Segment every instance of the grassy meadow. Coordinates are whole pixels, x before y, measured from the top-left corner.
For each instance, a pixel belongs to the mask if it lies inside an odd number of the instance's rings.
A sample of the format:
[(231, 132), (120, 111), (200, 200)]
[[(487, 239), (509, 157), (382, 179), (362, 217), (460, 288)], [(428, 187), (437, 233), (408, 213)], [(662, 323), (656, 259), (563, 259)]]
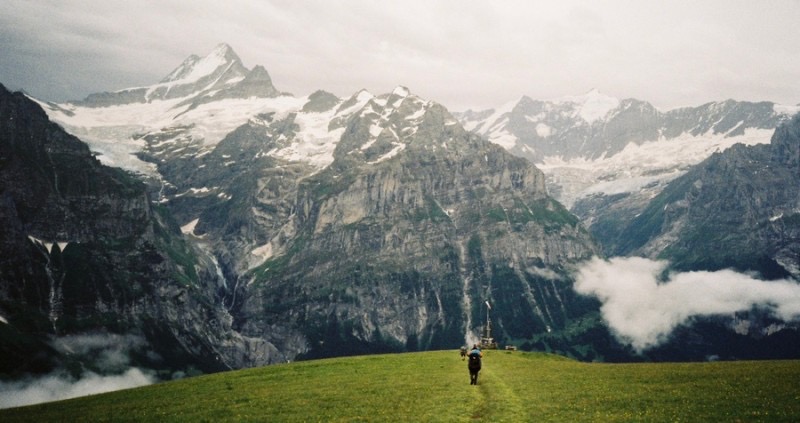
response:
[(486, 350), (478, 386), (469, 386), (468, 370), (456, 350), (340, 358), (291, 363), (202, 376), (87, 397), (31, 406), (0, 410), (0, 422), (103, 421), (156, 421), (215, 422), (219, 421), (320, 422), (383, 422), (388, 421), (445, 422), (496, 421), (503, 422), (598, 421), (675, 422), (800, 421), (800, 361), (754, 361), (699, 363), (616, 364), (584, 363), (549, 354)]

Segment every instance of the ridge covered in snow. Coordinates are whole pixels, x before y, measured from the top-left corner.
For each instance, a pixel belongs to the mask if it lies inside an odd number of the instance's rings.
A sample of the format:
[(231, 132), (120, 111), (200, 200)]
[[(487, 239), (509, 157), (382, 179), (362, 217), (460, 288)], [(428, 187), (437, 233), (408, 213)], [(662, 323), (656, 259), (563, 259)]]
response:
[(661, 186), (683, 174), (692, 166), (697, 164), (715, 152), (721, 152), (736, 144), (754, 145), (768, 143), (773, 131), (768, 129), (749, 129), (744, 135), (735, 137), (726, 137), (722, 134), (701, 136), (693, 136), (689, 134), (667, 141), (650, 141), (640, 144), (630, 143), (620, 152), (611, 156), (594, 159), (579, 158), (567, 159), (551, 155), (535, 165), (547, 175), (548, 185), (553, 192), (557, 191), (557, 199), (569, 209), (580, 199), (594, 195), (612, 195), (639, 192), (651, 187)]
[(633, 99), (620, 100), (592, 90), (585, 94), (542, 101), (524, 97), (495, 109), (479, 112), (472, 111), (456, 114), (465, 128), (481, 135), (519, 156), (525, 157), (537, 164), (548, 177), (548, 186), (555, 197), (568, 207), (580, 198), (601, 193), (608, 195), (640, 191), (643, 187), (662, 184), (678, 176), (716, 151), (722, 151), (737, 143), (750, 145), (769, 142), (772, 133), (777, 126), (798, 111), (798, 107), (777, 105), (769, 102), (752, 103), (729, 100), (662, 112), (646, 102)]
[(188, 58), (177, 68), (161, 81), (161, 83), (173, 83), (177, 82), (184, 83), (188, 83), (195, 82), (204, 77), (211, 75), (218, 69), (222, 67), (227, 67), (236, 62), (241, 62), (238, 57), (228, 45), (223, 43), (214, 48), (208, 55), (203, 58), (193, 55)]
[[(265, 68), (257, 66), (251, 71), (244, 67), (235, 52), (226, 44), (221, 44), (204, 57), (190, 56), (158, 83), (150, 86), (126, 89), (113, 93), (91, 95), (86, 101), (58, 104), (39, 102), (51, 118), (85, 141), (103, 163), (159, 179), (160, 175), (153, 160), (141, 160), (142, 151), (163, 159), (178, 157), (199, 157), (209, 153), (227, 136), (242, 125), (262, 125), (266, 135), (274, 122), (286, 122), (296, 128), (289, 132), (275, 134), (276, 147), (262, 153), (286, 161), (308, 163), (319, 170), (333, 162), (333, 153), (345, 130), (348, 117), (357, 114), (377, 113), (379, 117), (370, 129), (370, 139), (363, 149), (367, 151), (380, 135), (401, 131), (386, 122), (410, 98), (405, 108), (409, 125), (418, 124), (427, 103), (412, 94), (407, 87), (398, 86), (389, 94), (376, 96), (363, 89), (344, 100), (323, 92), (301, 97), (296, 97), (250, 86), (251, 94), (240, 88), (251, 77), (255, 84), (272, 86)], [(375, 163), (392, 157), (405, 147), (402, 142), (395, 141), (394, 148), (375, 159)], [(405, 133), (394, 136), (404, 136), (414, 129), (405, 129)], [(263, 116), (269, 116), (269, 122), (264, 121)]]
[[(204, 57), (191, 55), (157, 84), (90, 96), (86, 101), (62, 104), (40, 103), (52, 119), (87, 142), (103, 163), (160, 179), (156, 161), (140, 159), (142, 151), (163, 161), (176, 157), (200, 157), (210, 152), (227, 136), (242, 125), (261, 126), (265, 134), (274, 138), (275, 144), (260, 154), (292, 162), (302, 162), (321, 170), (333, 162), (335, 149), (345, 134), (348, 120), (355, 117), (367, 122), (368, 133), (357, 149), (367, 162), (375, 164), (395, 156), (404, 150), (431, 103), (412, 95), (408, 88), (398, 86), (390, 93), (376, 96), (363, 89), (344, 100), (327, 93), (296, 97), (275, 91), (266, 69), (258, 65), (249, 71), (228, 44), (220, 44)], [(773, 129), (790, 115), (797, 112), (800, 106), (783, 106), (770, 103), (720, 102), (662, 112), (645, 102), (632, 99), (619, 100), (594, 89), (584, 94), (542, 101), (523, 96), (494, 110), (455, 114), (462, 126), (518, 155), (530, 159), (546, 172), (553, 195), (568, 207), (585, 195), (627, 192), (677, 177), (690, 166), (736, 143), (755, 144), (768, 142)], [(277, 121), (293, 130), (276, 129)]]
[(550, 101), (557, 104), (568, 104), (573, 106), (578, 116), (585, 121), (590, 124), (608, 115), (609, 112), (617, 108), (620, 103), (619, 99), (605, 95), (596, 89), (593, 89), (583, 95), (577, 96), (566, 96)]

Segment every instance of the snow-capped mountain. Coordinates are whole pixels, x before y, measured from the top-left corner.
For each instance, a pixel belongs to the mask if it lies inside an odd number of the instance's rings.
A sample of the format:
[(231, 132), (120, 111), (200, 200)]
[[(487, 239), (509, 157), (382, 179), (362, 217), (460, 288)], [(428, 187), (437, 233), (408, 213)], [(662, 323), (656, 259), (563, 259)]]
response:
[(749, 145), (768, 143), (775, 128), (800, 109), (796, 106), (783, 106), (768, 102), (739, 102), (731, 100), (671, 110), (663, 112), (646, 102), (634, 99), (620, 100), (593, 90), (585, 94), (546, 101), (525, 97), (499, 108), (480, 112), (468, 111), (457, 115), (466, 128), (484, 136), (515, 154), (530, 159), (548, 175), (548, 189), (558, 200), (570, 208), (580, 199), (599, 194), (612, 195), (648, 192), (646, 196), (651, 197), (659, 192), (652, 190), (685, 173), (689, 166), (695, 165), (717, 151), (722, 151), (737, 143)]
[(497, 330), (525, 338), (540, 330), (556, 338), (572, 319), (588, 311), (570, 289), (564, 265), (597, 254), (597, 248), (575, 218), (546, 194), (544, 175), (530, 163), (469, 132), (442, 105), (420, 98), (402, 85), (380, 96), (362, 90), (345, 99), (321, 90), (300, 98), (277, 91), (261, 66), (248, 71), (229, 47), (222, 45), (205, 57), (191, 56), (157, 84), (90, 96), (86, 100), (62, 104), (40, 103), (51, 119), (87, 142), (101, 162), (133, 171), (148, 180), (151, 199), (170, 214), (197, 257), (180, 256), (183, 264), (212, 279), (207, 285), (219, 288), (212, 302), (232, 317), (237, 336), (260, 348), (246, 351), (235, 348), (220, 353), (220, 360), (231, 366), (255, 365), (294, 357), (334, 355), (355, 351), (418, 349), (456, 345), (477, 338), (481, 305), (488, 299), (498, 305)]
[[(267, 71), (261, 65), (248, 70), (233, 50), (227, 44), (221, 44), (204, 58), (192, 55), (160, 82), (151, 86), (132, 88), (109, 93), (92, 94), (84, 100), (62, 104), (40, 103), (52, 119), (89, 143), (104, 164), (119, 167), (150, 176), (158, 175), (154, 165), (137, 159), (136, 154), (149, 148), (160, 149), (158, 145), (148, 145), (145, 140), (146, 135), (159, 138), (161, 146), (171, 151), (180, 150), (187, 154), (198, 154), (209, 151), (228, 133), (254, 116), (264, 113), (284, 112), (302, 107), (303, 100), (279, 93), (273, 85)], [(164, 138), (166, 133), (173, 133), (172, 137)]]
[[(36, 279), (36, 304), (29, 304), (41, 320), (52, 323), (52, 335), (100, 329), (125, 331), (126, 325), (102, 326), (113, 319), (137, 323), (138, 335), (176, 361), (190, 355), (207, 370), (244, 367), (294, 359), (369, 352), (451, 348), (476, 339), (487, 299), (491, 304), (496, 338), (519, 341), (525, 349), (559, 351), (584, 359), (629, 359), (632, 353), (616, 342), (598, 317), (598, 303), (573, 291), (571, 267), (602, 251), (580, 220), (552, 197), (559, 196), (591, 227), (618, 228), (649, 206), (665, 185), (714, 151), (735, 142), (763, 143), (784, 114), (772, 104), (724, 102), (663, 113), (638, 100), (616, 100), (596, 92), (545, 102), (524, 98), (501, 110), (453, 115), (438, 103), (418, 97), (402, 86), (380, 96), (362, 90), (345, 99), (321, 90), (300, 98), (277, 91), (264, 67), (246, 68), (229, 46), (222, 44), (205, 57), (190, 56), (157, 84), (92, 95), (81, 101), (59, 104), (38, 102), (49, 118), (88, 144), (79, 161), (61, 160), (48, 168), (58, 139), (67, 136), (21, 94), (3, 94), (23, 107), (2, 121), (13, 140), (30, 138), (18, 117), (37, 109), (34, 128), (52, 128), (35, 157), (24, 160), (25, 167), (1, 166), (6, 186), (20, 186), (3, 216), (16, 235), (5, 251), (20, 251), (12, 269), (25, 278), (0, 278), (1, 295), (15, 296), (18, 280)], [(107, 223), (94, 245), (64, 244), (60, 237), (90, 230), (63, 218), (86, 208), (92, 214), (130, 217), (130, 207), (92, 188), (122, 183), (118, 196), (136, 198), (136, 211), (145, 223), (133, 230)], [(136, 174), (103, 170), (111, 179), (66, 178), (85, 162), (100, 168), (98, 161)], [(19, 213), (15, 203), (35, 211), (35, 189), (48, 196), (55, 214), (33, 221), (39, 213)], [(117, 291), (125, 297), (122, 318), (111, 306)], [(12, 326), (29, 317), (5, 312), (2, 317)], [(794, 215), (776, 219), (774, 227), (793, 222)], [(20, 180), (36, 181), (36, 189), (14, 182)], [(64, 286), (52, 276), (67, 275)], [(76, 192), (66, 197), (65, 183)], [(133, 260), (125, 250), (137, 251)]]
[(355, 113), (372, 116), (379, 107), (384, 113), (376, 116), (362, 151), (375, 151), (383, 142), (374, 145), (387, 125), (388, 134), (397, 136), (395, 141), (386, 141), (393, 146), (386, 159), (404, 147), (399, 139), (410, 134), (397, 134), (387, 120), (399, 110), (411, 124), (422, 117), (429, 103), (413, 95), (404, 87), (398, 87), (391, 93), (377, 97), (363, 89), (346, 100), (320, 90), (304, 98), (279, 93), (272, 84), (266, 70), (259, 65), (248, 71), (229, 46), (222, 44), (203, 59), (192, 55), (159, 83), (151, 86), (91, 95), (85, 100), (63, 104), (41, 103), (52, 119), (86, 141), (104, 164), (120, 167), (143, 175), (160, 176), (154, 163), (181, 157), (200, 157), (212, 151), (223, 138), (242, 125), (260, 126), (263, 131), (275, 135), (275, 142), (268, 151), (258, 151), (259, 154), (287, 160), (307, 163), (320, 170), (333, 162), (333, 152), (344, 132), (346, 122)]

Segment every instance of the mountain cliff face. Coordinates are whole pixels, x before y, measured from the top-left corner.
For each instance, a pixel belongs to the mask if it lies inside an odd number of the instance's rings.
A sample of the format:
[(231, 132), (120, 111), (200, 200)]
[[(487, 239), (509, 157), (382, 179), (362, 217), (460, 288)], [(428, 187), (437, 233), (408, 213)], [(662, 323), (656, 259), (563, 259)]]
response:
[[(167, 212), (151, 205), (144, 184), (122, 170), (103, 166), (91, 153), (87, 145), (49, 121), (43, 109), (20, 93), (10, 93), (0, 86), (0, 225), (3, 229), (0, 244), (0, 350), (4, 374), (32, 371), (46, 371), (58, 365), (94, 370), (93, 358), (55, 347), (59, 339), (82, 334), (109, 337), (119, 334), (145, 340), (138, 343), (132, 364), (174, 370), (192, 367), (210, 371), (241, 366), (241, 361), (252, 362), (246, 346), (257, 347), (229, 329), (231, 318), (224, 308), (216, 305), (216, 277), (183, 239)], [(262, 349), (270, 351), (262, 341)]]
[(731, 268), (760, 272), (771, 278), (790, 276), (800, 281), (800, 117), (796, 117), (777, 129), (770, 144), (751, 146), (737, 145), (721, 153), (716, 153), (668, 185), (661, 194), (655, 197), (641, 214), (628, 223), (617, 235), (612, 252), (619, 255), (639, 255), (670, 259), (677, 267), (690, 270)]
[(283, 252), (247, 273), (251, 299), (241, 309), (250, 334), (286, 321), (309, 341), (307, 355), (325, 355), (329, 345), (353, 346), (366, 340), (392, 349), (445, 348), (477, 337), (485, 300), (497, 308), (496, 335), (523, 339), (537, 332), (564, 328), (569, 319), (587, 312), (576, 307), (563, 271), (566, 264), (594, 255), (595, 248), (575, 218), (545, 194), (543, 174), (525, 161), (464, 131), (451, 115), (439, 105), (422, 101), (401, 88), (389, 95), (369, 100), (347, 123), (329, 166), (299, 182), (295, 213), (287, 223), (294, 236), (285, 244), (272, 244), (273, 251)]
[[(592, 255), (597, 251), (578, 221), (545, 193), (543, 174), (528, 163), (466, 132), (443, 107), (416, 97), (402, 87), (379, 98), (363, 91), (344, 101), (317, 92), (298, 110), (260, 114), (229, 134), (211, 152), (173, 169), (174, 159), (158, 168), (171, 185), (214, 187), (216, 194), (190, 199), (180, 194), (166, 203), (184, 220), (194, 222), (189, 236), (207, 238), (230, 282), (236, 329), (248, 336), (267, 339), (281, 350), (309, 357), (369, 351), (419, 349), (454, 346), (477, 338), (484, 301), (498, 301), (497, 334), (517, 338), (531, 337), (534, 332), (564, 328), (570, 318), (587, 313), (583, 303), (574, 299), (563, 266)], [(203, 167), (202, 176), (183, 172)]]
[(608, 254), (617, 252), (615, 239), (626, 223), (638, 216), (669, 183), (709, 156), (738, 144), (750, 145), (767, 144), (775, 128), (797, 111), (797, 107), (786, 107), (767, 102), (739, 102), (731, 100), (665, 111), (658, 110), (648, 103), (633, 99), (618, 100), (604, 95), (595, 90), (584, 95), (548, 101), (539, 101), (524, 97), (518, 102), (497, 110), (458, 114), (459, 118), (467, 128), (486, 137), (517, 155), (531, 159), (546, 173), (549, 192), (580, 218)]
[[(711, 156), (670, 183), (644, 207), (640, 214), (627, 219), (621, 214), (598, 221), (595, 226), (609, 228), (606, 244), (611, 254), (625, 256), (637, 255), (669, 261), (672, 271), (686, 271), (732, 269), (757, 275), (765, 280), (780, 279), (800, 281), (800, 115), (776, 129), (770, 143), (748, 146), (739, 144)], [(786, 322), (775, 319), (770, 312), (755, 308), (732, 315), (698, 319), (689, 327), (681, 328), (668, 344), (648, 352), (649, 356), (695, 359), (725, 351), (722, 357), (791, 358), (800, 343), (800, 333), (797, 322)]]

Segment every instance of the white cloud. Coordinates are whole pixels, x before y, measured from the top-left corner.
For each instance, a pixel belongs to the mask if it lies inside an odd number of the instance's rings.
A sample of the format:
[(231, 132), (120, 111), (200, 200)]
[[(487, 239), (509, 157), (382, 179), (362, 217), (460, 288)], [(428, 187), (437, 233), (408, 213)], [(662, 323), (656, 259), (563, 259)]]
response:
[(696, 316), (729, 315), (738, 311), (746, 311), (756, 306), (771, 310), (776, 317), (786, 321), (800, 319), (800, 284), (788, 280), (776, 281), (762, 281), (745, 274), (732, 271), (669, 273), (665, 282), (659, 280), (667, 266), (667, 262), (634, 257), (629, 258), (616, 258), (606, 261), (596, 258), (586, 263), (578, 270), (574, 289), (580, 294), (598, 297), (602, 304), (601, 312), (605, 321), (618, 339), (640, 351), (656, 346), (667, 339), (673, 330)]
[(151, 384), (157, 381), (154, 377), (144, 373), (139, 368), (131, 368), (121, 374), (117, 375), (103, 376), (90, 372), (84, 373), (81, 378), (75, 379), (63, 374), (48, 375), (42, 378), (11, 382), (0, 382), (0, 408), (8, 408), (66, 399), (131, 388)]
[[(69, 356), (80, 362), (88, 363), (96, 371), (84, 370), (79, 378), (74, 378), (64, 369), (57, 370), (48, 375), (35, 378), (31, 377), (20, 380), (0, 383), (0, 408), (6, 408), (65, 399), (136, 387), (154, 383), (158, 380), (149, 371), (130, 366), (130, 354), (135, 351), (146, 354), (150, 354), (146, 340), (142, 337), (130, 334), (123, 335), (99, 332), (90, 334), (72, 335), (55, 338), (51, 341), (51, 346), (65, 356)], [(151, 358), (156, 360), (160, 358), (153, 354)]]

